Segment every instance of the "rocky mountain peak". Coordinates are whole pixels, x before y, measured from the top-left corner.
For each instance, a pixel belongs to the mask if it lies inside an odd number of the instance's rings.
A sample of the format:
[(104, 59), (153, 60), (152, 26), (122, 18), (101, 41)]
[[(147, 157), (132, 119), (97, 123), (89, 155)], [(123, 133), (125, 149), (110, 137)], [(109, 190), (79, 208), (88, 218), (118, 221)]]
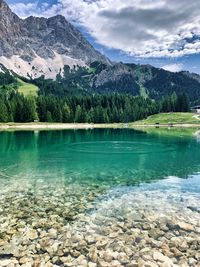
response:
[[(0, 0), (0, 20), (1, 24), (2, 22), (6, 23), (7, 22), (8, 24), (12, 22), (19, 22), (20, 20), (18, 16), (12, 12), (12, 11), (6, 2), (2, 0)], [(5, 25), (0, 25), (3, 26), (7, 26)], [(1, 27), (0, 29), (1, 31)]]
[(64, 65), (69, 65), (71, 68), (77, 65), (82, 66), (86, 66), (95, 61), (109, 64), (109, 60), (93, 48), (80, 32), (72, 24), (68, 22), (64, 16), (60, 15), (48, 18), (31, 16), (23, 20), (13, 13), (7, 4), (2, 0), (0, 0), (0, 63), (4, 64), (9, 69), (11, 69), (18, 74), (28, 77), (30, 76), (35, 77), (45, 75), (50, 78), (55, 78), (58, 73), (63, 69)]
[(5, 10), (10, 10), (10, 9), (6, 2), (2, 0), (0, 0), (0, 8), (1, 12), (3, 10), (7, 11)]

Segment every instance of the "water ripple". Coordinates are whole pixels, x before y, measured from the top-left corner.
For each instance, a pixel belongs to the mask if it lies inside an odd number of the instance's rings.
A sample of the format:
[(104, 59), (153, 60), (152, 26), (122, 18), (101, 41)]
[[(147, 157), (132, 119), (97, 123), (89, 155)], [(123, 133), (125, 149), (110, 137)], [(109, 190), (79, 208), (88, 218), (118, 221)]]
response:
[(86, 153), (91, 153), (112, 154), (142, 154), (159, 153), (170, 152), (174, 151), (174, 149), (171, 145), (167, 143), (163, 143), (153, 144), (147, 142), (121, 141), (101, 141), (97, 142), (85, 142), (73, 143), (68, 146), (68, 149), (72, 151)]

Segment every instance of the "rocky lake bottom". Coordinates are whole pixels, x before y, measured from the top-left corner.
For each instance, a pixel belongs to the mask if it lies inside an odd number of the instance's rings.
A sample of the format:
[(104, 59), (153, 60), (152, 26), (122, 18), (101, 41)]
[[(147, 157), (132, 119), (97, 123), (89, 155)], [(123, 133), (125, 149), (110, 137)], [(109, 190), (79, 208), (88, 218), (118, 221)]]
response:
[(117, 186), (113, 188), (106, 186), (69, 184), (49, 184), (41, 179), (35, 182), (24, 180), (9, 181), (1, 180), (0, 211), (0, 266), (15, 267), (19, 266), (28, 267), (74, 266), (87, 267), (119, 267), (123, 266), (132, 267), (141, 266), (152, 267), (160, 266), (164, 267), (177, 266), (185, 267), (190, 266), (200, 266), (200, 197), (198, 193), (192, 193), (185, 189), (190, 184), (195, 188), (199, 180), (199, 175), (184, 181), (175, 177), (170, 177), (162, 181), (135, 187)]

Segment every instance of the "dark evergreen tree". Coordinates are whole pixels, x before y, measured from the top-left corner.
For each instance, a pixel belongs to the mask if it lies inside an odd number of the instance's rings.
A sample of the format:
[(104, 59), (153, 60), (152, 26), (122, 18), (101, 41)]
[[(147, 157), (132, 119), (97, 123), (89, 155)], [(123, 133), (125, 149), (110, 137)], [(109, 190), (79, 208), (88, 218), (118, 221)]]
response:
[(177, 100), (176, 111), (181, 112), (188, 112), (190, 111), (190, 107), (189, 100), (186, 94), (184, 93), (179, 95), (178, 94)]
[(9, 116), (7, 107), (4, 102), (4, 101), (0, 99), (0, 122), (4, 123), (9, 121)]
[(49, 122), (53, 122), (52, 116), (50, 111), (47, 111), (46, 116), (46, 121)]

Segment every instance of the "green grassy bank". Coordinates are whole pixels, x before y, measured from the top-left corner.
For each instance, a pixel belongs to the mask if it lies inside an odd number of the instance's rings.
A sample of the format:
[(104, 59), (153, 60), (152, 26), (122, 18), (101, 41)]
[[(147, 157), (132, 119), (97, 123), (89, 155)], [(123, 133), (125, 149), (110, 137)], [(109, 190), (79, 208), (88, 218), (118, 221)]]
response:
[(200, 124), (200, 116), (196, 115), (198, 114), (190, 113), (163, 113), (159, 114), (153, 115), (144, 120), (134, 122), (132, 125), (154, 125), (158, 124), (162, 125), (175, 124)]

